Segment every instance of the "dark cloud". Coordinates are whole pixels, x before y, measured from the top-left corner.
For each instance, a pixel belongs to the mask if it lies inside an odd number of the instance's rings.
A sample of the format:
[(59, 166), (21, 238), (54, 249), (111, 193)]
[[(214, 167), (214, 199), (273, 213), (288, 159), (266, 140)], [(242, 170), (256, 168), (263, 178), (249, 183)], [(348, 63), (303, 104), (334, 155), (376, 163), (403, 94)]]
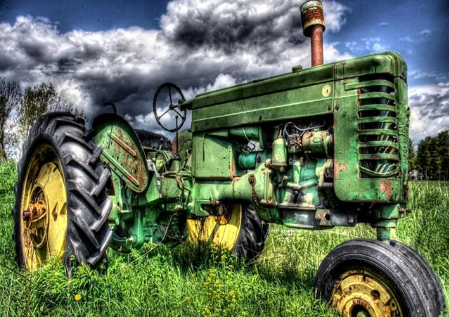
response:
[[(15, 24), (0, 23), (0, 41), (2, 45), (0, 52), (0, 76), (21, 81), (23, 86), (29, 86), (44, 82), (52, 82), (58, 89), (62, 97), (75, 104), (83, 107), (86, 114), (91, 115), (106, 101), (117, 103), (119, 114), (126, 115), (138, 128), (155, 129), (155, 120), (151, 113), (153, 93), (160, 84), (167, 81), (177, 83), (190, 99), (200, 92), (290, 71), (292, 66), (302, 64), (305, 68), (310, 65), (309, 44), (302, 36), (299, 7), (302, 1), (291, 0), (274, 2), (266, 0), (260, 1), (176, 0), (168, 4), (167, 12), (161, 19), (161, 30), (146, 30), (136, 27), (95, 32), (76, 30), (61, 35), (55, 24), (44, 18), (18, 17)], [(336, 32), (344, 22), (345, 6), (333, 1), (324, 1), (327, 29)], [(325, 47), (325, 58), (327, 62), (352, 57), (348, 55), (342, 55), (332, 44)]]
[(411, 122), (410, 135), (416, 145), (420, 140), (429, 135), (432, 136), (436, 135), (441, 131), (449, 129), (449, 86), (441, 82), (440, 85), (417, 87), (409, 89), (409, 102), (411, 110)]
[[(255, 1), (229, 1), (213, 0), (203, 1), (200, 6), (195, 0), (178, 0), (168, 3), (167, 14), (163, 15), (161, 19), (162, 34), (174, 43), (183, 44), (190, 48), (203, 47), (208, 47), (228, 53), (248, 47), (259, 47), (261, 51), (276, 51), (276, 44), (280, 38), (285, 39), (285, 44), (298, 45), (305, 41), (302, 31), (300, 15), (300, 6), (303, 1), (290, 0), (282, 1), (271, 1), (267, 0)], [(327, 30), (338, 31), (344, 22), (343, 16), (347, 8), (333, 1), (324, 2)]]
[(74, 72), (74, 71), (77, 66), (77, 65), (81, 64), (81, 61), (73, 59), (67, 58), (61, 58), (56, 62), (57, 68), (57, 72), (62, 73), (69, 73)]
[(449, 90), (441, 92), (441, 94), (429, 93), (423, 93), (418, 95), (414, 95), (410, 96), (409, 101), (411, 107), (417, 107), (421, 115), (426, 117), (432, 120), (441, 118), (442, 117), (449, 117)]
[[(280, 4), (272, 2), (264, 2), (251, 5), (247, 2), (226, 2), (210, 1), (207, 6), (195, 7), (190, 5), (188, 1), (177, 1), (169, 4), (167, 15), (163, 16), (162, 21), (163, 33), (169, 40), (187, 45), (189, 47), (207, 46), (227, 52), (231, 52), (242, 47), (251, 46), (259, 46), (268, 47), (275, 40), (284, 37), (290, 42), (298, 44), (303, 42), (306, 38), (302, 35), (299, 10), (299, 6), (295, 7), (289, 0)], [(257, 13), (257, 6), (265, 6), (262, 12)], [(184, 10), (184, 6), (188, 6), (188, 10)]]

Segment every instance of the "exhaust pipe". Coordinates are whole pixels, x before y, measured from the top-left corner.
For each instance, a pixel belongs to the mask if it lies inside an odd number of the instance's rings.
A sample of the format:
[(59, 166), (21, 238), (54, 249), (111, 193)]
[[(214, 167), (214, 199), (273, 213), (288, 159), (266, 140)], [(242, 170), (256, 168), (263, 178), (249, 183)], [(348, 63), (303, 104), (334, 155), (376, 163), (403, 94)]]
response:
[(321, 1), (317, 0), (309, 1), (302, 4), (300, 9), (303, 29), (303, 32), (306, 37), (311, 37), (311, 59), (312, 67), (322, 65), (323, 63), (323, 34), (325, 30), (325, 26), (323, 10)]

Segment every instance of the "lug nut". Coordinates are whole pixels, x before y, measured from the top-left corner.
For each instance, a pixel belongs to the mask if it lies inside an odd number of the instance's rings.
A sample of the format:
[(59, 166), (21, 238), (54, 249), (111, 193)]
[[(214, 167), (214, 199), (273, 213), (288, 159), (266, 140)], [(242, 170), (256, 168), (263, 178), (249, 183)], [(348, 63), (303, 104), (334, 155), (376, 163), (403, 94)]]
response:
[(24, 221), (29, 221), (30, 219), (31, 213), (28, 211), (24, 211), (22, 217)]

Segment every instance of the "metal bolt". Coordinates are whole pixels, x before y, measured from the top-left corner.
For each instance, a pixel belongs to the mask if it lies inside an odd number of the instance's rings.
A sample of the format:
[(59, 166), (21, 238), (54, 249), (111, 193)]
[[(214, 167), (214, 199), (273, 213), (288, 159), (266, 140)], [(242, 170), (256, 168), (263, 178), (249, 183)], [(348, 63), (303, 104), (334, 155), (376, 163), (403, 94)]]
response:
[(30, 219), (31, 213), (28, 211), (24, 211), (22, 217), (24, 221), (29, 221)]
[(251, 175), (248, 179), (249, 182), (252, 186), (255, 182), (255, 179), (253, 175)]
[(337, 104), (335, 107), (336, 110), (339, 110), (340, 109), (340, 105)]
[(351, 215), (349, 218), (348, 216), (348, 222), (349, 224), (353, 224), (354, 223), (354, 219)]

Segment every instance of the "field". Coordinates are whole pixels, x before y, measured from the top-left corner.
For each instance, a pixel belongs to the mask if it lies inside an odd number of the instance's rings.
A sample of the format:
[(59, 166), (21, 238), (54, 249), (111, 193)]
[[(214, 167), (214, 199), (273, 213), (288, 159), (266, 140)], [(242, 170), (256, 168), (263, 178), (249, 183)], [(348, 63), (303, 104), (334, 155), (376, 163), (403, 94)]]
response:
[[(337, 316), (325, 303), (314, 300), (312, 285), (315, 273), (321, 261), (332, 248), (346, 240), (358, 237), (374, 238), (375, 234), (371, 228), (362, 225), (350, 230), (342, 229), (318, 232), (288, 230), (278, 226), (272, 226), (267, 241), (267, 245), (261, 257), (250, 266), (241, 265), (231, 254), (222, 250), (200, 250), (182, 246), (170, 249), (162, 245), (147, 245), (142, 250), (125, 255), (109, 250), (109, 268), (103, 275), (81, 266), (77, 268), (73, 278), (68, 280), (60, 263), (55, 261), (31, 275), (26, 272), (17, 270), (14, 261), (14, 248), (11, 238), (13, 224), (11, 213), (14, 200), (13, 192), (16, 173), (14, 165), (2, 165), (0, 172), (0, 315), (5, 316), (150, 316), (158, 317), (173, 316)], [(429, 261), (438, 274), (447, 296), (449, 295), (449, 188), (446, 183), (430, 182), (412, 182), (410, 186), (410, 203), (413, 213), (400, 221), (396, 238), (414, 247)]]

